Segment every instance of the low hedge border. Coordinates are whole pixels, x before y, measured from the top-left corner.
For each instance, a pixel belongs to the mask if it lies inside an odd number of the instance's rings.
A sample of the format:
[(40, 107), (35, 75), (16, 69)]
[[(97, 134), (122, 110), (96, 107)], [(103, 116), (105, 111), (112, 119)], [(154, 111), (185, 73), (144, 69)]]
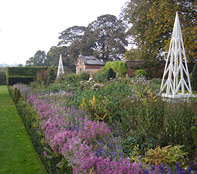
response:
[[(69, 166), (67, 168), (67, 163), (64, 168), (63, 166), (61, 169), (57, 167), (58, 163), (59, 163), (62, 161), (64, 161), (62, 156), (56, 154), (55, 155), (53, 151), (49, 146), (49, 145), (45, 143), (44, 138), (44, 136), (40, 130), (39, 126), (37, 123), (38, 116), (36, 112), (34, 110), (31, 105), (27, 103), (25, 99), (23, 97), (19, 97), (21, 98), (17, 100), (19, 102), (15, 103), (18, 112), (23, 121), (25, 127), (31, 139), (33, 145), (36, 151), (39, 155), (42, 162), (46, 169), (48, 174), (62, 174), (66, 172), (67, 174), (67, 172)], [(11, 86), (8, 88), (10, 96), (14, 99), (14, 92)], [(47, 151), (47, 158), (43, 153)]]

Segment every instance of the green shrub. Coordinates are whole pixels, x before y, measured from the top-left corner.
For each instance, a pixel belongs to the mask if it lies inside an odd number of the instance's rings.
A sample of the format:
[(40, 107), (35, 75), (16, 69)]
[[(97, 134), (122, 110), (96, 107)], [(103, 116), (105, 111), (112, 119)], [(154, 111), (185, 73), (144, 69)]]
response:
[(151, 90), (156, 92), (157, 94), (159, 92), (162, 80), (158, 78), (152, 78), (154, 79), (150, 80), (150, 82), (149, 86)]
[(146, 152), (145, 157), (142, 158), (143, 163), (155, 165), (167, 164), (168, 165), (171, 167), (173, 167), (178, 163), (183, 167), (185, 167), (186, 163), (186, 157), (187, 153), (185, 153), (182, 149), (183, 146), (178, 145), (176, 146), (169, 145), (169, 146), (162, 147), (158, 146), (154, 149), (150, 149)]
[(197, 126), (195, 125), (191, 128), (192, 136), (194, 140), (195, 145), (197, 145)]
[(136, 71), (135, 70), (135, 74), (134, 72), (135, 76), (139, 76), (139, 77), (143, 76), (147, 76), (145, 75), (147, 74), (145, 70), (141, 69), (140, 69)]
[(122, 61), (115, 61), (113, 62), (107, 62), (104, 68), (105, 73), (106, 72), (110, 69), (108, 68), (112, 68), (114, 72), (118, 73), (119, 76), (125, 76), (128, 70), (128, 66), (127, 66), (126, 62)]
[(103, 96), (98, 96), (97, 99), (94, 95), (89, 101), (86, 101), (86, 99), (83, 99), (82, 103), (80, 104), (80, 108), (87, 113), (89, 117), (93, 120), (98, 119), (96, 120), (102, 121), (106, 120), (104, 121), (111, 119), (108, 117), (112, 116), (110, 115), (111, 113), (109, 108), (110, 104), (110, 101), (106, 96), (102, 97)]
[(5, 68), (0, 68), (0, 85), (6, 85), (6, 73)]
[(14, 101), (16, 105), (19, 101), (19, 100), (21, 97), (20, 89), (15, 88), (14, 91), (13, 101)]
[(93, 79), (98, 82), (106, 82), (107, 80), (107, 70), (106, 72), (104, 68), (101, 68), (98, 72), (93, 75)]
[(79, 76), (80, 79), (85, 80), (89, 80), (90, 75), (89, 74), (88, 72), (82, 72)]
[(54, 83), (54, 82), (56, 78), (57, 72), (57, 68), (53, 66), (52, 66), (47, 69), (48, 73), (47, 82), (47, 86), (52, 83)]
[(195, 64), (192, 71), (191, 80), (192, 89), (197, 91), (197, 63), (195, 63)]
[(9, 76), (7, 79), (7, 85), (13, 85), (18, 83), (29, 84), (34, 81), (35, 78), (34, 77), (20, 76)]
[[(114, 69), (112, 70), (118, 75), (116, 76), (125, 77), (128, 70), (128, 68), (126, 62), (120, 61), (115, 61), (113, 62), (107, 62), (105, 66), (105, 67), (102, 68), (93, 76), (95, 81), (100, 82), (105, 82), (109, 79), (108, 75), (109, 75), (109, 71), (110, 71), (111, 71), (110, 73), (113, 73), (111, 72), (113, 71), (109, 70), (109, 69)], [(113, 76), (114, 78), (114, 73)]]
[(80, 80), (80, 75), (79, 75), (72, 73), (70, 74), (68, 74), (65, 79), (67, 82), (72, 83), (76, 82)]
[(137, 145), (138, 149), (138, 154), (142, 154), (148, 150), (149, 149), (154, 148), (156, 147), (158, 143), (157, 139), (153, 138), (149, 136), (150, 137), (145, 137), (140, 134), (135, 134), (137, 133), (133, 134), (132, 134), (123, 140), (122, 144), (124, 153), (129, 157), (133, 156), (133, 151), (136, 147)]

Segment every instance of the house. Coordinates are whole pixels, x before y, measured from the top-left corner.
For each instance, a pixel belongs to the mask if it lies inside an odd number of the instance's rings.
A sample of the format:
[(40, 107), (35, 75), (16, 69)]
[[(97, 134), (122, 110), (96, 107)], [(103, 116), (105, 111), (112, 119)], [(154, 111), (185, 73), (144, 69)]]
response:
[(79, 55), (79, 56), (75, 65), (76, 67), (76, 74), (80, 74), (82, 72), (88, 72), (90, 75), (95, 73), (101, 69), (101, 68), (105, 66), (105, 63), (102, 61), (98, 59), (93, 56), (87, 56)]

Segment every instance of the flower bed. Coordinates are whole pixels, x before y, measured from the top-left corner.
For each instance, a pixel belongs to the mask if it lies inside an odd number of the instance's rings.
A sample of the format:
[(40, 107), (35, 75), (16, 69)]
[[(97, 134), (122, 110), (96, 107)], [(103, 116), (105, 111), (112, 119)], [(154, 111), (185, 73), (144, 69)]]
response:
[[(156, 166), (152, 168), (148, 165), (144, 165), (140, 163), (131, 163), (129, 159), (124, 157), (122, 152), (122, 148), (117, 145), (118, 141), (113, 137), (110, 130), (104, 122), (93, 121), (89, 120), (85, 113), (81, 110), (78, 110), (73, 107), (67, 109), (57, 106), (53, 106), (49, 104), (35, 96), (30, 96), (27, 101), (32, 104), (33, 108), (37, 111), (39, 117), (38, 121), (46, 141), (56, 154), (62, 155), (69, 162), (73, 169), (73, 173), (100, 173), (98, 174), (117, 173), (119, 174), (124, 173), (164, 173), (164, 169), (161, 164), (161, 166)], [(180, 173), (185, 171), (177, 166), (175, 170)], [(170, 169), (168, 169), (167, 173), (170, 173)], [(189, 168), (187, 173), (191, 173)], [(45, 152), (46, 157), (48, 152)], [(57, 166), (61, 167), (60, 163)], [(114, 149), (111, 152), (110, 149)]]
[[(88, 82), (81, 82), (77, 88), (75, 84), (69, 84), (63, 85), (64, 91), (57, 85), (59, 92), (54, 92), (58, 89), (54, 86), (55, 91), (46, 90), (41, 94), (35, 96), (27, 94), (28, 98), (28, 109), (25, 110), (20, 101), (17, 104), (22, 116), (30, 132), (34, 129), (33, 138), (36, 131), (39, 136), (34, 141), (37, 147), (37, 140), (43, 146), (40, 154), (47, 163), (50, 162), (52, 167), (51, 173), (135, 173), (171, 173), (183, 173), (186, 171), (181, 167), (187, 168), (187, 154), (185, 151), (189, 152), (190, 158), (194, 161), (191, 155), (195, 156), (195, 151), (192, 151), (195, 147), (190, 128), (194, 126), (196, 115), (196, 103), (194, 99), (189, 103), (178, 101), (176, 103), (166, 102), (157, 97), (151, 92), (145, 79), (141, 78), (137, 79), (120, 79), (111, 81), (101, 85), (97, 88), (92, 88), (96, 85), (94, 81)], [(33, 117), (29, 116), (30, 103), (38, 114), (33, 114)], [(176, 162), (180, 162), (180, 165), (175, 166)], [(189, 167), (187, 173), (192, 173)]]

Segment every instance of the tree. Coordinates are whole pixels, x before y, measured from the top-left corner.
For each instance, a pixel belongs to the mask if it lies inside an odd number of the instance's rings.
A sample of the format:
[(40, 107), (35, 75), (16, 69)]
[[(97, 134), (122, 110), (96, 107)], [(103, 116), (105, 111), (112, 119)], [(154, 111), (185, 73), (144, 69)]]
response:
[(194, 0), (129, 0), (127, 4), (123, 9), (122, 13), (122, 17), (124, 21), (131, 25), (128, 32), (134, 39), (134, 44), (136, 44), (137, 48), (136, 50), (131, 52), (133, 54), (132, 57), (137, 57), (137, 59), (149, 60), (152, 59), (160, 59), (164, 57), (162, 53), (168, 50), (169, 45), (173, 28), (176, 11), (178, 11), (181, 24), (183, 37), (187, 56), (188, 60), (193, 61), (195, 56), (196, 48), (195, 42), (196, 24), (195, 16), (196, 16)]
[[(60, 33), (59, 40), (58, 46), (61, 46), (62, 48), (61, 50), (63, 51), (62, 49), (66, 49), (66, 53), (64, 57), (63, 57), (65, 65), (69, 67), (74, 73), (75, 71), (75, 63), (79, 55), (82, 51), (82, 44), (83, 46), (82, 40), (86, 27), (82, 26), (75, 26), (68, 28)], [(66, 47), (64, 46), (62, 45), (66, 45)], [(58, 48), (55, 49), (58, 50)], [(54, 52), (54, 51), (55, 50), (51, 51)]]
[(28, 58), (30, 59), (26, 61), (26, 65), (29, 66), (45, 66), (46, 64), (45, 63), (46, 59), (46, 55), (45, 51), (38, 50), (35, 54), (34, 57)]
[(82, 53), (85, 55), (91, 55), (93, 54), (97, 57), (104, 60), (119, 60), (121, 59), (125, 52), (125, 48), (128, 44), (126, 37), (125, 31), (126, 29), (122, 21), (117, 19), (115, 16), (106, 14), (108, 15), (103, 15), (99, 17), (94, 21), (89, 24), (84, 34), (84, 36), (82, 40)]
[(60, 41), (59, 40), (58, 46), (62, 46), (64, 45), (68, 46), (71, 45), (74, 41), (78, 40), (78, 41), (82, 40), (82, 37), (85, 31), (86, 27), (82, 26), (75, 26), (68, 28), (60, 33), (60, 36), (58, 37)]
[(71, 60), (70, 59), (68, 55), (68, 48), (65, 46), (60, 47), (54, 46), (53, 45), (47, 53), (47, 58), (46, 62), (48, 66), (58, 66), (60, 55), (61, 54), (62, 56), (63, 64), (66, 68), (66, 71), (70, 72), (74, 72), (75, 70), (75, 65), (73, 61)]

